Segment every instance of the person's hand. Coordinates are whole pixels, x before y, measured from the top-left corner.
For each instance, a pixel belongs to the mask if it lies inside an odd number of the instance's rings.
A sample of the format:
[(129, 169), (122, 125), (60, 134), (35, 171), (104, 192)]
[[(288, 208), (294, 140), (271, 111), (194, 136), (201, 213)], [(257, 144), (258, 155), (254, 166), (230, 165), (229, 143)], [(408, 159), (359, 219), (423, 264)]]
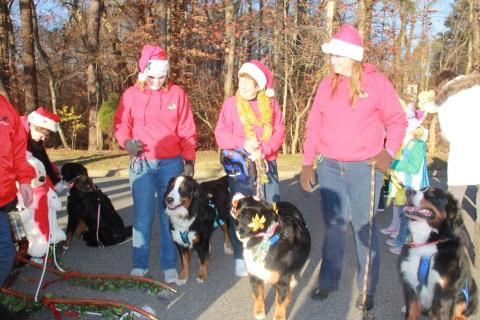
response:
[(125, 148), (130, 155), (134, 157), (143, 152), (143, 143), (141, 142), (143, 141), (131, 139), (133, 140), (126, 140), (125, 144)]
[(184, 163), (184, 171), (183, 175), (191, 177), (195, 176), (194, 175), (194, 169), (195, 161), (193, 160), (185, 160)]
[(260, 150), (261, 149), (257, 149), (251, 153), (249, 153), (251, 154), (247, 157), (253, 161), (256, 161), (261, 159), (262, 158), (262, 154)]
[(255, 151), (259, 149), (260, 143), (255, 139), (250, 139), (245, 141), (244, 146), (245, 151), (251, 154), (255, 152)]
[(28, 208), (32, 205), (33, 201), (33, 194), (32, 189), (30, 184), (22, 183), (20, 184), (19, 185), (19, 190), (22, 197), (23, 198), (23, 202), (26, 208)]
[(382, 151), (373, 158), (368, 161), (368, 163), (381, 171), (381, 172), (385, 173), (390, 167), (393, 160), (392, 156), (384, 149), (382, 149)]
[(310, 192), (312, 191), (312, 187), (316, 184), (315, 177), (315, 171), (314, 173), (313, 165), (304, 165), (303, 164), (302, 169), (300, 176), (300, 183), (302, 187), (306, 192)]

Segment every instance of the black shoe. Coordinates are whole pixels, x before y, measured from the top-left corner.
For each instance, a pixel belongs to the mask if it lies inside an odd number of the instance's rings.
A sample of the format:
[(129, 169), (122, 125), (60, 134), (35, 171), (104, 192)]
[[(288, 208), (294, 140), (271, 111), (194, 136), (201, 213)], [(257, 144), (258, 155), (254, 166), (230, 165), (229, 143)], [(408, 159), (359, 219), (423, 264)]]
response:
[(367, 295), (365, 303), (365, 305), (364, 307), (363, 294), (359, 294), (357, 297), (356, 303), (355, 304), (356, 308), (361, 309), (359, 310), (364, 310), (364, 308), (368, 311), (374, 308), (374, 299), (373, 295)]
[(330, 292), (330, 291), (324, 288), (318, 287), (311, 291), (310, 295), (311, 299), (319, 301), (321, 301), (325, 300), (328, 296)]

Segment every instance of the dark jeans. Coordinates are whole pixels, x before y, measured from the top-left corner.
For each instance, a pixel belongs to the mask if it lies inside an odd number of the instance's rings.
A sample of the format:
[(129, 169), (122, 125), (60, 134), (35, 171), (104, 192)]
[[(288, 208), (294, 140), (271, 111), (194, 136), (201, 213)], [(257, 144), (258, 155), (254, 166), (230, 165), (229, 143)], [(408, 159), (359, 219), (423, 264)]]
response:
[(4, 210), (0, 208), (0, 287), (2, 287), (6, 280), (13, 266), (15, 259), (15, 248), (13, 244), (8, 216), (8, 213)]
[[(276, 160), (268, 161), (268, 165), (269, 169), (267, 174), (269, 181), (264, 188), (265, 200), (271, 203), (280, 201), (279, 181)], [(231, 200), (235, 193), (239, 192), (246, 196), (251, 196), (256, 194), (255, 180), (253, 179), (242, 181), (229, 177), (229, 183)], [(234, 259), (243, 259), (243, 250), (242, 243), (238, 240), (233, 223), (230, 223), (229, 228), (230, 237), (231, 237), (234, 254)]]
[[(332, 291), (338, 290), (342, 271), (346, 240), (347, 222), (351, 220), (354, 232), (357, 260), (357, 268), (356, 283), (360, 291), (363, 287), (365, 264), (369, 250), (368, 244), (369, 234), (369, 226), (371, 182), (371, 168), (366, 161), (354, 162), (342, 162), (324, 158), (317, 163), (317, 174), (320, 187), (321, 205), (323, 209), (323, 215), (325, 227), (322, 254), (322, 262), (319, 277), (319, 287)], [(375, 215), (372, 232), (371, 254), (369, 278), (368, 294), (374, 295), (378, 281), (380, 264), (379, 247), (379, 236), (376, 217)], [(382, 179), (382, 174), (377, 170), (375, 174), (375, 196), (374, 209), (377, 208)]]

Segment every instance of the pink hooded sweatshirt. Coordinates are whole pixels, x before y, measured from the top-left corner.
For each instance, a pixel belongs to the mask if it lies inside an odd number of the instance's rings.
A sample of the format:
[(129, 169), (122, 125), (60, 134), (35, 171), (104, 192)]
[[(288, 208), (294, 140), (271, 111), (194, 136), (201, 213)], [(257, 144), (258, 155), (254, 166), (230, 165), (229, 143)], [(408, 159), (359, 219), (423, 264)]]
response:
[[(222, 107), (215, 130), (216, 142), (221, 149), (234, 149), (243, 148), (246, 138), (245, 132), (243, 126), (237, 113), (236, 104), (236, 97), (233, 96), (226, 99)], [(272, 135), (268, 141), (262, 142), (261, 137), (263, 130), (260, 126), (254, 126), (253, 129), (260, 144), (265, 160), (269, 161), (277, 159), (278, 151), (283, 143), (285, 138), (285, 131), (283, 119), (278, 102), (273, 98), (269, 98), (273, 106), (272, 127)], [(249, 102), (258, 118), (259, 115), (257, 99)]]
[(153, 90), (146, 88), (142, 92), (137, 85), (133, 85), (125, 91), (121, 98), (114, 118), (115, 134), (120, 145), (124, 146), (126, 140), (131, 139), (142, 140), (144, 148), (144, 153), (147, 160), (155, 160), (171, 158), (181, 156), (185, 160), (194, 160), (196, 156), (195, 150), (196, 140), (196, 129), (188, 98), (183, 89), (169, 82), (167, 89)]
[(335, 95), (331, 97), (331, 84), (333, 76), (329, 76), (322, 80), (317, 90), (313, 104), (306, 123), (306, 137), (304, 145), (304, 156), (303, 165), (312, 165), (316, 156), (320, 155), (339, 161), (362, 161), (370, 159), (376, 155), (384, 148), (391, 154), (395, 154), (402, 142), (407, 125), (406, 115), (401, 106), (395, 90), (390, 81), (383, 75), (377, 72), (375, 66), (370, 64), (364, 64), (361, 86), (365, 93), (365, 97), (359, 97), (353, 109), (348, 100), (348, 77), (341, 76)]

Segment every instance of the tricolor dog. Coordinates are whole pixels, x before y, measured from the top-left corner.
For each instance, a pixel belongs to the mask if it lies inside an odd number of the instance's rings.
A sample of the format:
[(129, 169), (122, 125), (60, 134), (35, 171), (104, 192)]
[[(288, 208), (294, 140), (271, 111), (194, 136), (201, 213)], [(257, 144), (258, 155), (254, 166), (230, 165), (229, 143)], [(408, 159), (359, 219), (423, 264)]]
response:
[(292, 291), (296, 283), (296, 278), (308, 259), (311, 243), (309, 231), (299, 210), (293, 205), (287, 202), (281, 202), (269, 204), (252, 197), (246, 197), (237, 193), (232, 200), (232, 211), (233, 221), (237, 235), (243, 245), (245, 262), (253, 292), (254, 305), (253, 310), (254, 319), (265, 319), (265, 292), (264, 283), (272, 284), (276, 292), (274, 315), (275, 320), (287, 319), (287, 308), (292, 298)]
[(217, 226), (221, 226), (224, 233), (224, 248), (226, 254), (232, 254), (232, 248), (228, 232), (228, 211), (229, 200), (228, 183), (225, 177), (217, 180), (206, 182), (205, 188), (192, 178), (187, 176), (180, 176), (171, 178), (166, 192), (165, 192), (163, 201), (167, 214), (170, 218), (171, 233), (173, 239), (176, 244), (181, 256), (182, 267), (177, 284), (182, 285), (186, 283), (189, 275), (190, 258), (193, 249), (197, 252), (200, 259), (200, 267), (197, 276), (197, 281), (201, 283), (207, 280), (210, 251), (210, 241), (213, 231)]
[(404, 245), (399, 261), (399, 266), (406, 306), (406, 319), (419, 319), (423, 313), (431, 319), (456, 320), (465, 319), (476, 312), (478, 301), (476, 284), (471, 274), (471, 264), (465, 248), (457, 234), (458, 229), (463, 223), (456, 200), (448, 192), (434, 188), (429, 188), (423, 191), (407, 191), (409, 206), (405, 206), (405, 214), (409, 219), (409, 228), (411, 233), (412, 241)]

